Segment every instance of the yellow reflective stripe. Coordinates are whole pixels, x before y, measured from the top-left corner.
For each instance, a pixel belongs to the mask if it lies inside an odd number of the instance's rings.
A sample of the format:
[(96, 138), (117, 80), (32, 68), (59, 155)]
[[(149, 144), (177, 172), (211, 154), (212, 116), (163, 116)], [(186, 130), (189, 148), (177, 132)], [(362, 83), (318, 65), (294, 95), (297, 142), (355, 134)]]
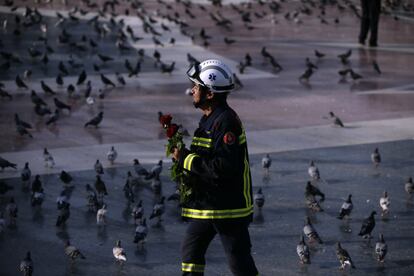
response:
[(200, 264), (186, 263), (182, 263), (182, 271), (185, 272), (196, 272), (203, 273), (205, 265)]
[(244, 131), (243, 132), (239, 137), (239, 144), (242, 144), (246, 142), (246, 137)]
[(244, 161), (244, 165), (243, 182), (243, 191), (246, 202), (246, 206), (250, 206), (252, 203), (250, 191), (250, 187), (251, 185), (250, 181), (249, 168), (249, 164), (247, 160), (247, 153), (246, 153)]
[(182, 210), (182, 216), (191, 218), (204, 219), (216, 219), (235, 218), (244, 217), (249, 215), (254, 212), (253, 211), (253, 206), (248, 206), (250, 207), (239, 209), (217, 210), (203, 210), (184, 208)]
[(193, 160), (196, 157), (200, 157), (196, 154), (192, 153), (188, 155), (184, 160), (184, 169), (191, 171), (191, 168)]
[(192, 145), (197, 146), (205, 147), (207, 148), (211, 148), (212, 146), (212, 139), (208, 138), (198, 137), (193, 137), (192, 144)]
[(193, 141), (195, 140), (203, 142), (208, 142), (206, 143), (212, 142), (212, 139), (211, 138), (197, 137), (193, 137)]

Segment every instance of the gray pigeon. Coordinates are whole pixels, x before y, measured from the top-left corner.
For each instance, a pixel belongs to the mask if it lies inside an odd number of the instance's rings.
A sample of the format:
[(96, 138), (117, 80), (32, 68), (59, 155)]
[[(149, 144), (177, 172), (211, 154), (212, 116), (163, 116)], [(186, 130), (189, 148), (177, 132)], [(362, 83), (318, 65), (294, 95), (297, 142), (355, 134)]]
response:
[(26, 256), (20, 263), (20, 272), (22, 272), (22, 275), (25, 276), (31, 276), (33, 273), (33, 262), (31, 258), (31, 254), (29, 250), (26, 254)]
[(300, 236), (300, 241), (296, 248), (296, 250), (302, 264), (309, 264), (311, 263), (310, 258), (310, 253), (309, 248), (305, 242), (304, 239), (303, 235)]
[(317, 242), (320, 244), (324, 243), (323, 242), (320, 238), (317, 232), (314, 228), (310, 221), (310, 217), (306, 217), (306, 221), (304, 227), (303, 226), (303, 231), (306, 236), (309, 240), (311, 242)]
[(348, 265), (352, 267), (351, 268), (355, 269), (356, 268), (349, 254), (346, 250), (342, 248), (340, 242), (337, 242), (336, 247), (336, 253), (337, 257), (340, 262), (341, 266), (340, 267), (341, 270), (346, 269), (344, 268)]
[(255, 192), (253, 199), (255, 203), (258, 208), (262, 208), (265, 202), (265, 198), (262, 192), (262, 190), (260, 187), (256, 194)]
[(373, 163), (376, 169), (378, 167), (381, 162), (381, 156), (379, 152), (378, 148), (375, 148), (374, 152), (371, 155), (371, 160)]
[(364, 239), (369, 238), (371, 238), (371, 233), (375, 226), (375, 220), (374, 215), (376, 215), (376, 211), (372, 211), (369, 217), (365, 219), (364, 220), (362, 224), (361, 229), (358, 235), (363, 237)]
[(352, 194), (349, 194), (347, 200), (342, 204), (340, 212), (337, 218), (339, 219), (343, 219), (345, 216), (349, 217), (351, 213), (353, 208), (353, 204), (351, 198), (352, 198)]
[(147, 219), (143, 218), (138, 226), (136, 227), (135, 232), (134, 243), (137, 243), (137, 245), (142, 245), (145, 241), (148, 232), (148, 228), (146, 224), (146, 220)]
[(378, 242), (377, 242), (375, 247), (375, 251), (377, 258), (378, 261), (382, 263), (385, 261), (385, 257), (387, 253), (387, 245), (384, 239), (383, 234), (380, 234)]
[(311, 178), (311, 179), (315, 180), (319, 180), (320, 179), (320, 175), (319, 170), (315, 164), (316, 163), (312, 160), (310, 163), (310, 164), (308, 168), (308, 173)]
[(413, 177), (409, 177), (406, 183), (405, 184), (405, 191), (410, 195), (414, 193), (414, 184), (412, 178)]
[(82, 259), (86, 259), (86, 258), (80, 251), (80, 250), (75, 247), (76, 246), (71, 245), (70, 241), (68, 240), (65, 245), (65, 253), (69, 259), (70, 257), (71, 261), (73, 261), (79, 257)]
[(1, 157), (0, 158), (0, 166), (3, 172), (4, 168), (10, 167), (16, 169), (17, 169), (17, 164), (12, 163), (5, 159)]
[(27, 162), (26, 162), (24, 167), (21, 173), (21, 179), (24, 187), (27, 187), (29, 182), (30, 182), (31, 175), (31, 171), (29, 167), (29, 163)]
[(103, 166), (98, 159), (97, 161), (96, 159), (96, 162), (94, 166), (94, 171), (95, 169), (96, 174), (104, 174)]
[(266, 154), (262, 159), (262, 166), (264, 170), (266, 175), (270, 174), (269, 173), (269, 170), (272, 163), (272, 160), (269, 155), (270, 154)]

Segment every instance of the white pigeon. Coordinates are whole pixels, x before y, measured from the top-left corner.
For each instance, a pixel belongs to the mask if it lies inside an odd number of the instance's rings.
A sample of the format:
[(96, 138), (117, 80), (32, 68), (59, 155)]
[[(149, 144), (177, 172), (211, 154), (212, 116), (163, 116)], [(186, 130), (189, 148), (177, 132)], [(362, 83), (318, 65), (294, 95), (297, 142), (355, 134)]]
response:
[(262, 166), (264, 170), (266, 175), (270, 174), (269, 173), (269, 170), (272, 163), (272, 160), (269, 155), (270, 154), (266, 154), (262, 159)]
[(96, 220), (97, 218), (97, 223), (98, 225), (102, 225), (106, 224), (106, 215), (107, 211), (106, 206), (107, 205), (103, 204), (102, 208), (97, 211), (97, 215)]
[(385, 191), (383, 195), (384, 196), (380, 198), (380, 206), (382, 210), (381, 216), (387, 215), (389, 211), (390, 201), (390, 200), (386, 191)]
[(48, 152), (47, 148), (44, 148), (43, 156), (45, 164), (45, 167), (48, 168), (53, 168), (55, 166), (55, 162), (53, 156)]
[(255, 204), (259, 207), (257, 208), (262, 208), (265, 202), (265, 198), (262, 192), (262, 190), (260, 187), (259, 190), (254, 195), (254, 200)]
[(319, 180), (320, 179), (320, 175), (319, 170), (315, 164), (316, 163), (312, 160), (310, 164), (308, 169), (308, 173), (311, 178), (311, 179), (315, 180)]
[(95, 101), (94, 97), (90, 96), (86, 98), (86, 103), (90, 106), (92, 106), (95, 102)]
[(375, 250), (377, 258), (377, 262), (378, 261), (382, 263), (385, 261), (385, 257), (387, 253), (387, 245), (384, 239), (383, 234), (380, 234), (380, 236), (378, 242), (376, 243)]
[(116, 261), (122, 264), (122, 262), (126, 262), (127, 258), (126, 259), (126, 254), (124, 250), (121, 246), (121, 242), (119, 239), (116, 243), (115, 247), (113, 247), (113, 256), (115, 257)]
[(118, 154), (117, 153), (117, 152), (114, 147), (113, 145), (107, 154), (107, 158), (111, 165), (113, 165), (116, 159)]

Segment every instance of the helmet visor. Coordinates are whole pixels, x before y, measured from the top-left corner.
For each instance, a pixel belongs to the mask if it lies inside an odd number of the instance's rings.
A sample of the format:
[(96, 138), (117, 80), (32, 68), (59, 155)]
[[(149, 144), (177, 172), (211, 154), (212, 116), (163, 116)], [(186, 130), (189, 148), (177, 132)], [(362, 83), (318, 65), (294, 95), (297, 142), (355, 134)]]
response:
[(200, 79), (200, 63), (194, 63), (187, 71), (187, 76), (193, 81), (203, 86), (205, 86), (204, 82)]

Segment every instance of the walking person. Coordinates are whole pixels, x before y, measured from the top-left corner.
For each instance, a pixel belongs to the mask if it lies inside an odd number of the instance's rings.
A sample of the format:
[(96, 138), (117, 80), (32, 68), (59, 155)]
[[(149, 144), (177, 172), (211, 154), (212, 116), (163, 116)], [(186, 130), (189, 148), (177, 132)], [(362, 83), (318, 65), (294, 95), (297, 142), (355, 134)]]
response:
[(190, 221), (182, 246), (182, 275), (204, 275), (205, 261), (205, 254), (212, 239), (218, 234), (225, 251), (229, 267), (234, 275), (241, 276), (254, 276), (258, 274), (254, 261), (251, 255), (251, 244), (248, 227), (252, 219), (253, 208), (251, 179), (246, 138), (242, 124), (237, 114), (227, 103), (227, 96), (234, 88), (234, 81), (232, 71), (220, 60), (210, 59), (194, 65), (188, 70), (187, 74), (193, 84), (191, 91), (194, 106), (202, 111), (203, 115), (195, 132), (190, 149), (174, 149), (172, 155), (186, 175), (186, 184), (191, 190), (183, 205), (182, 216)]

